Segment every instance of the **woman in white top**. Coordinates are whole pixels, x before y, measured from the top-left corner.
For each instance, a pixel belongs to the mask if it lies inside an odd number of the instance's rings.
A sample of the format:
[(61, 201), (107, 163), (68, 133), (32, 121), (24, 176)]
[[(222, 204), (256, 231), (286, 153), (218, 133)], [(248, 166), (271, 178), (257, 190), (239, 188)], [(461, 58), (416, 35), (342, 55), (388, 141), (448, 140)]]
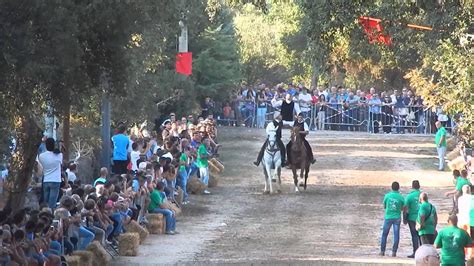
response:
[(46, 149), (47, 151), (39, 155), (38, 160), (43, 168), (43, 202), (46, 202), (51, 209), (55, 209), (58, 199), (61, 181), (61, 165), (63, 160), (63, 156), (61, 152), (57, 149), (55, 149), (55, 140), (52, 138), (48, 138), (45, 142)]

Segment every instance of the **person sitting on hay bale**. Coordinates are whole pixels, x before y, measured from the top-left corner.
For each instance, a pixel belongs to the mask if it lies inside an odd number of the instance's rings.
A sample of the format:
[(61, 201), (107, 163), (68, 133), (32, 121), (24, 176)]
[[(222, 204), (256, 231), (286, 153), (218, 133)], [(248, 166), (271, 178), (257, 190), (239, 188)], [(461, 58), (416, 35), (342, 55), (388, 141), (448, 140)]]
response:
[(153, 183), (149, 185), (153, 188), (153, 190), (150, 195), (151, 200), (148, 209), (149, 213), (160, 213), (164, 215), (166, 220), (166, 234), (172, 235), (177, 234), (176, 229), (176, 222), (175, 213), (171, 209), (170, 204), (166, 201), (166, 197), (164, 193), (164, 184), (161, 182), (157, 182), (156, 187)]

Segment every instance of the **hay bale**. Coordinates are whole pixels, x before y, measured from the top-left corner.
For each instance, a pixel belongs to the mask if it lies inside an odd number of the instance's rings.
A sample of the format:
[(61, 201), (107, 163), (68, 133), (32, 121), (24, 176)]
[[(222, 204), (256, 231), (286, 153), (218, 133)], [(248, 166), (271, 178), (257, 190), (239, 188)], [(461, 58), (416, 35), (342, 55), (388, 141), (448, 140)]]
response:
[(447, 153), (446, 158), (451, 161), (455, 159), (459, 156), (461, 155), (459, 146), (458, 146), (454, 148), (451, 152)]
[(220, 173), (220, 169), (215, 166), (210, 160), (209, 163), (209, 169), (210, 173), (214, 175), (218, 175)]
[(71, 256), (65, 256), (66, 261), (68, 265), (69, 266), (79, 266), (83, 265), (81, 263), (81, 258), (82, 257), (73, 255)]
[(96, 266), (101, 266), (110, 265), (112, 258), (111, 256), (98, 241), (93, 241), (87, 248), (86, 250), (92, 252), (93, 254), (93, 265)]
[(450, 137), (449, 139), (448, 137), (446, 141), (447, 145), (447, 150), (451, 150), (455, 149), (458, 143), (455, 137)]
[(149, 221), (147, 228), (150, 234), (163, 234), (165, 231), (164, 226), (165, 228), (164, 218), (162, 214), (148, 214), (147, 217), (148, 223)]
[(119, 248), (118, 246), (120, 256), (133, 256), (133, 257), (138, 255), (138, 249), (140, 241), (140, 237), (139, 233), (124, 233), (119, 236)]
[(202, 194), (205, 189), (206, 189), (206, 185), (205, 184), (201, 182), (201, 180), (195, 177), (193, 177), (188, 181), (187, 185), (187, 189), (188, 193), (197, 194)]
[(215, 158), (213, 158), (209, 161), (213, 161), (212, 162), (219, 170), (219, 172), (223, 172), (225, 169), (224, 165), (218, 160)]
[(170, 209), (175, 213), (175, 217), (181, 216), (180, 215), (182, 212), (181, 208), (176, 205), (175, 203), (171, 203), (170, 205)]
[(461, 170), (465, 168), (466, 163), (463, 157), (461, 156), (458, 157), (448, 163), (448, 167), (452, 170), (450, 171), (457, 170)]
[(78, 251), (80, 250), (73, 252), (72, 256), (76, 256), (80, 257), (81, 265), (86, 266), (93, 266), (93, 253), (89, 251)]
[(209, 175), (209, 181), (208, 185), (210, 188), (213, 187), (217, 187), (219, 179), (220, 178), (216, 175)]
[(127, 232), (134, 233), (138, 233), (140, 237), (140, 244), (142, 244), (147, 237), (148, 237), (149, 233), (145, 227), (139, 225), (136, 221), (133, 220), (129, 222), (131, 223), (125, 224), (125, 228)]

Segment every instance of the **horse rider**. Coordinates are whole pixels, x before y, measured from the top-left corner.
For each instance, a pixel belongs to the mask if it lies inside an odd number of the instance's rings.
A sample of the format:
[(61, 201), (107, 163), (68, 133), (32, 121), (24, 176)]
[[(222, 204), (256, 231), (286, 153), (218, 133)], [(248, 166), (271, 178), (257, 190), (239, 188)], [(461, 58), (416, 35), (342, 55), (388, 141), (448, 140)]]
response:
[(293, 101), (293, 96), (289, 93), (287, 93), (284, 100), (282, 99), (273, 98), (271, 102), (273, 107), (276, 108), (281, 108), (281, 112), (282, 120), (284, 125), (293, 125), (294, 119), (294, 115), (300, 113), (300, 109), (299, 104)]
[[(296, 128), (296, 126), (300, 128), (299, 134), (300, 134), (303, 140), (307, 154), (307, 155), (310, 160), (311, 164), (313, 164), (317, 161), (314, 158), (313, 154), (312, 149), (309, 143), (306, 139), (306, 135), (310, 134), (309, 133), (309, 128), (307, 124), (304, 120), (304, 117), (302, 113), (297, 114), (297, 121), (294, 122), (292, 126)], [(290, 164), (292, 163), (291, 158), (291, 149), (292, 141), (290, 141), (286, 147), (288, 162)]]
[[(282, 165), (284, 165), (286, 152), (285, 151), (285, 147), (281, 139), (282, 137), (282, 128), (283, 126), (282, 117), (279, 113), (270, 124), (268, 124), (266, 128), (267, 135), (272, 131), (276, 131), (276, 142), (280, 150), (281, 154), (281, 159)], [(265, 150), (269, 142), (267, 137), (267, 139), (263, 145), (258, 155), (257, 160), (252, 163), (258, 167), (264, 155)]]

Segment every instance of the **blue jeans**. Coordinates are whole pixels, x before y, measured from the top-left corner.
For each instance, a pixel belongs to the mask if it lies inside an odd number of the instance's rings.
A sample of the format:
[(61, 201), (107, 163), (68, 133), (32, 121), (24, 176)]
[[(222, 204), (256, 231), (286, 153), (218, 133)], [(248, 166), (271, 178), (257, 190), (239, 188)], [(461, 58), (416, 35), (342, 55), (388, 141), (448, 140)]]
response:
[(85, 250), (90, 243), (94, 240), (95, 236), (95, 234), (87, 229), (83, 226), (80, 226), (79, 231), (79, 242), (78, 249), (81, 250)]
[(190, 178), (196, 174), (199, 168), (198, 167), (196, 163), (197, 162), (193, 162), (190, 166), (188, 172), (188, 178)]
[(381, 252), (385, 252), (387, 240), (388, 235), (390, 231), (390, 229), (393, 225), (394, 235), (394, 240), (392, 250), (392, 252), (397, 252), (399, 243), (400, 229), (400, 227), (401, 219), (386, 219), (385, 218), (382, 232), (381, 247)]
[(121, 232), (122, 234), (123, 224), (122, 217), (120, 213), (118, 212), (111, 214), (110, 218), (113, 222), (114, 223), (113, 227), (112, 236), (118, 236)]
[(445, 159), (444, 159), (446, 152), (446, 146), (439, 146), (441, 147), (437, 147), (437, 150), (439, 162), (439, 170), (444, 170), (445, 166)]
[(173, 213), (171, 210), (167, 209), (155, 208), (155, 209), (150, 212), (153, 213), (160, 213), (164, 215), (165, 216), (166, 224), (166, 232), (168, 232), (175, 231), (176, 227), (176, 220), (174, 216), (173, 218)]
[(258, 109), (257, 107), (257, 127), (260, 128), (264, 128), (265, 124), (265, 115), (267, 110), (266, 107), (261, 108), (260, 106)]
[(48, 207), (52, 209), (55, 209), (58, 201), (59, 192), (60, 188), (60, 182), (44, 182), (43, 185), (43, 198), (44, 202), (48, 203)]
[(187, 187), (188, 173), (186, 169), (182, 170), (181, 169), (178, 173), (178, 177), (177, 179), (178, 183), (178, 187), (179, 185), (183, 191), (184, 201), (187, 201), (188, 199), (188, 195), (186, 187)]

